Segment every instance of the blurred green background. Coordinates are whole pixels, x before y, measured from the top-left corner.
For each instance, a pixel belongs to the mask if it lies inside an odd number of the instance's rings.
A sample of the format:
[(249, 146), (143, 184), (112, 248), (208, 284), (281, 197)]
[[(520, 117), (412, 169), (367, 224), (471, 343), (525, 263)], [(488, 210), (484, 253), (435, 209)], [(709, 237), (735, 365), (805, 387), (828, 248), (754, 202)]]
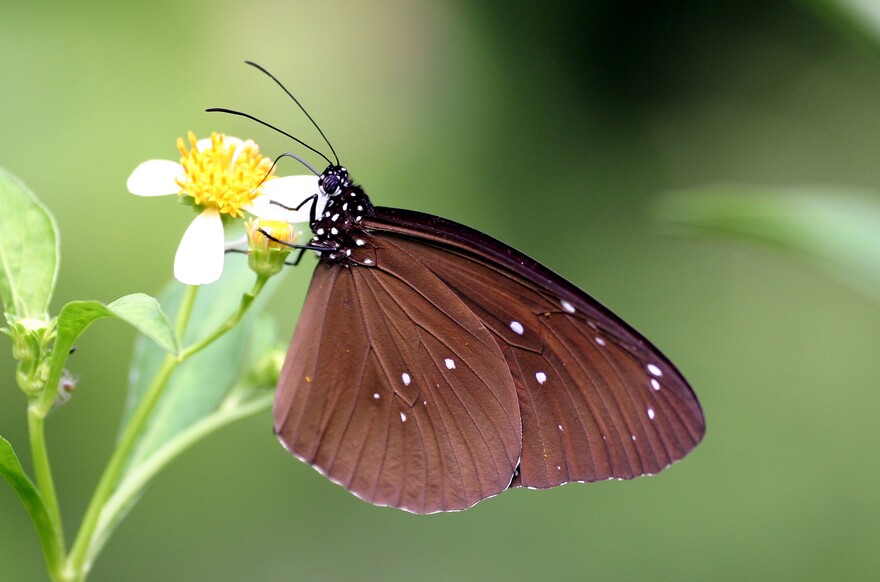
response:
[[(319, 146), (315, 132), (279, 89), (240, 61), (254, 59), (283, 79), (322, 125), (348, 168), (378, 204), (414, 208), (465, 222), (528, 252), (586, 289), (652, 338), (688, 376), (703, 404), (709, 425), (706, 439), (687, 459), (656, 478), (506, 493), (463, 513), (422, 517), (366, 505), (286, 454), (273, 436), (269, 411), (211, 436), (160, 474), (97, 560), (92, 580), (332, 580), (737, 579), (875, 579), (880, 569), (880, 428), (878, 408), (880, 302), (790, 254), (721, 239), (667, 237), (652, 210), (662, 192), (723, 182), (771, 184), (845, 184), (880, 189), (880, 57), (822, 9), (835, 3), (676, 1), (648, 10), (631, 2), (468, 2), (460, 0), (360, 2), (45, 2), (3, 4), (0, 33), (0, 164), (23, 179), (51, 209), (61, 226), (62, 263), (54, 307), (75, 299), (109, 300), (136, 291), (155, 293), (170, 276), (173, 253), (191, 216), (171, 201), (128, 196), (124, 181), (138, 162), (151, 158), (177, 158), (173, 140), (190, 129), (203, 136), (214, 130), (256, 139), (269, 154), (303, 149), (248, 121), (201, 112), (206, 106), (233, 106), (264, 118)], [(113, 444), (125, 398), (126, 373), (135, 334), (119, 322), (101, 322), (81, 340), (70, 364), (80, 381), (73, 401), (49, 418), (48, 435), (68, 536), (72, 535)], [(11, 489), (0, 485), (0, 581), (44, 580), (45, 574), (34, 530)], [(0, 430), (29, 465), (23, 396), (15, 386), (9, 347), (0, 347)], [(295, 269), (272, 304), (284, 336), (291, 334), (312, 269)]]

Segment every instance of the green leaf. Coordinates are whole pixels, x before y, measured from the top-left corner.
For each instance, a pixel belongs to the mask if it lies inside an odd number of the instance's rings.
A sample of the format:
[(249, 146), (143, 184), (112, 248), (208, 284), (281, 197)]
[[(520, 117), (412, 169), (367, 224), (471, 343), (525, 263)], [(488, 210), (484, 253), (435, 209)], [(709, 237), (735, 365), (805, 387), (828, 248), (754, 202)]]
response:
[[(236, 384), (250, 361), (249, 348), (251, 333), (262, 333), (253, 326), (261, 309), (282, 277), (276, 275), (267, 285), (241, 323), (210, 346), (184, 362), (176, 369), (156, 407), (129, 462), (128, 471), (186, 429), (215, 412), (223, 403), (228, 393)], [(227, 260), (222, 278), (217, 283), (201, 287), (191, 315), (184, 345), (190, 345), (212, 332), (237, 310), (243, 291), (247, 290), (254, 277), (244, 261)], [(129, 398), (124, 426), (161, 366), (164, 356), (154, 345), (138, 339), (130, 373)], [(159, 296), (171, 315), (177, 315), (185, 287), (175, 282)]]
[(673, 193), (662, 199), (659, 209), (660, 218), (679, 232), (719, 235), (749, 240), (805, 258), (848, 282), (880, 297), (880, 194), (844, 188), (800, 188), (719, 186), (700, 190)]
[(164, 351), (176, 355), (180, 352), (179, 341), (172, 326), (157, 300), (149, 295), (137, 293), (125, 296), (107, 305), (96, 301), (76, 301), (66, 304), (62, 309), (58, 319), (56, 343), (62, 343), (68, 349), (79, 336), (96, 320), (107, 317), (116, 317), (129, 324), (156, 343)]
[(0, 295), (6, 312), (20, 319), (28, 318), (48, 321), (48, 306), (56, 283), (59, 255), (57, 227), (51, 214), (28, 188), (13, 175), (0, 168)]
[[(49, 375), (46, 386), (56, 386), (60, 380), (65, 362), (75, 341), (93, 322), (106, 317), (115, 317), (133, 326), (163, 350), (176, 356), (180, 351), (179, 339), (157, 300), (149, 295), (138, 293), (125, 296), (107, 305), (97, 301), (74, 301), (67, 304), (62, 308), (57, 320), (57, 333), (53, 349)], [(54, 400), (54, 393), (47, 391), (41, 402), (41, 412), (46, 413)]]
[(108, 305), (107, 309), (115, 316), (131, 325), (152, 341), (163, 350), (177, 356), (180, 352), (179, 339), (169, 320), (158, 301), (151, 296), (141, 293), (137, 293), (122, 297)]
[(19, 461), (10, 443), (0, 436), (0, 472), (18, 494), (36, 529), (46, 561), (50, 571), (54, 571), (62, 559), (62, 549), (59, 544), (59, 532), (56, 532), (40, 494), (23, 470)]

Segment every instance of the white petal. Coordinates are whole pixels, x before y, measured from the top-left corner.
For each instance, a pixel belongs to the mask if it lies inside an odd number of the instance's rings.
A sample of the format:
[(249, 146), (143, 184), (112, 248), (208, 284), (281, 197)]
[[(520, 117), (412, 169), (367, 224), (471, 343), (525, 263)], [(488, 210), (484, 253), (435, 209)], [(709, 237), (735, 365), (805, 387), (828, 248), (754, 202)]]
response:
[(167, 160), (149, 160), (138, 165), (127, 180), (127, 187), (130, 193), (141, 196), (157, 196), (175, 194), (180, 193), (180, 187), (176, 184), (176, 179), (185, 175), (183, 167), (179, 163)]
[(251, 214), (261, 219), (270, 220), (286, 221), (287, 215), (290, 213), (286, 211), (280, 206), (271, 203), (272, 199), (265, 195), (260, 195), (254, 199), (251, 203), (245, 206), (244, 209)]
[(211, 283), (219, 279), (222, 272), (224, 256), (224, 231), (219, 211), (215, 209), (206, 209), (194, 219), (184, 234), (175, 256), (174, 269), (174, 275), (180, 282), (191, 285), (197, 285)]
[(233, 240), (223, 242), (225, 251), (235, 250), (241, 252), (246, 252), (248, 249), (248, 239), (247, 235), (243, 235)]
[(292, 208), (301, 205), (310, 195), (319, 194), (316, 211), (316, 216), (320, 216), (326, 201), (326, 196), (320, 194), (317, 177), (309, 174), (299, 176), (289, 176), (268, 180), (262, 186), (264, 193), (255, 199), (247, 210), (260, 218), (285, 221), (291, 223), (308, 222), (312, 203), (308, 202), (302, 205), (298, 211), (288, 211), (283, 207)]

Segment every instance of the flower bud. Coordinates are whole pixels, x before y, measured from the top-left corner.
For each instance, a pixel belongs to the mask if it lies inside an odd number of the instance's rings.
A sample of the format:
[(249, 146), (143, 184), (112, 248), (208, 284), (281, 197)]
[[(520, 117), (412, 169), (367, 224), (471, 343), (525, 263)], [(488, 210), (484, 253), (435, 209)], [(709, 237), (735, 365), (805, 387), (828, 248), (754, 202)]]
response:
[(274, 389), (279, 379), (281, 370), (285, 357), (285, 350), (284, 346), (277, 346), (257, 359), (248, 372), (248, 380), (250, 384), (260, 387), (267, 387)]
[(13, 356), (17, 361), (16, 379), (19, 386), (28, 396), (35, 397), (44, 389), (49, 371), (51, 351), (51, 343), (55, 336), (55, 322), (29, 318), (16, 319), (7, 313), (9, 326), (3, 330), (12, 340), (12, 350)]
[(250, 269), (260, 275), (270, 277), (281, 271), (291, 250), (291, 246), (299, 237), (301, 233), (294, 234), (289, 224), (283, 221), (251, 219), (246, 223), (249, 245), (249, 253), (248, 262)]

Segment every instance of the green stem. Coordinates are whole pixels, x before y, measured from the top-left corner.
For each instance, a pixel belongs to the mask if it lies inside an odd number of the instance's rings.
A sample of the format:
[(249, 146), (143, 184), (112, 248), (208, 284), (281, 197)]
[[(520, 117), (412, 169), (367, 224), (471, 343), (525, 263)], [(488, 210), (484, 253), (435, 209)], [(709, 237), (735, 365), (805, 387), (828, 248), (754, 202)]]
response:
[(181, 343), (184, 341), (184, 335), (191, 316), (198, 290), (198, 286), (189, 286), (187, 288), (178, 311), (175, 326), (175, 331)]
[(111, 494), (131, 452), (149, 416), (162, 393), (167, 382), (179, 362), (174, 356), (167, 355), (159, 371), (136, 409), (105, 470), (93, 495), (68, 559), (69, 567), (76, 572), (83, 572), (84, 560), (90, 546), (102, 507)]
[(237, 325), (266, 283), (269, 279), (259, 274), (250, 293), (243, 294), (240, 304), (239, 309), (213, 332), (200, 341), (185, 349), (181, 353), (180, 359), (185, 360), (208, 346)]
[[(157, 374), (135, 410), (94, 492), (68, 558), (68, 568), (83, 578), (91, 565), (84, 562), (94, 538), (94, 534), (103, 506), (111, 495), (148, 418), (163, 392), (172, 373), (183, 360), (167, 354)], [(188, 286), (177, 315), (176, 328), (180, 338), (186, 328), (198, 288), (197, 286)]]
[(37, 484), (44, 505), (52, 525), (52, 540), (53, 548), (44, 548), (44, 554), (47, 558), (47, 562), (58, 562), (46, 564), (54, 579), (60, 579), (62, 564), (59, 559), (65, 554), (65, 544), (61, 517), (48, 457), (48, 453), (45, 440), (44, 419), (36, 410), (28, 408), (28, 425), (31, 450)]

